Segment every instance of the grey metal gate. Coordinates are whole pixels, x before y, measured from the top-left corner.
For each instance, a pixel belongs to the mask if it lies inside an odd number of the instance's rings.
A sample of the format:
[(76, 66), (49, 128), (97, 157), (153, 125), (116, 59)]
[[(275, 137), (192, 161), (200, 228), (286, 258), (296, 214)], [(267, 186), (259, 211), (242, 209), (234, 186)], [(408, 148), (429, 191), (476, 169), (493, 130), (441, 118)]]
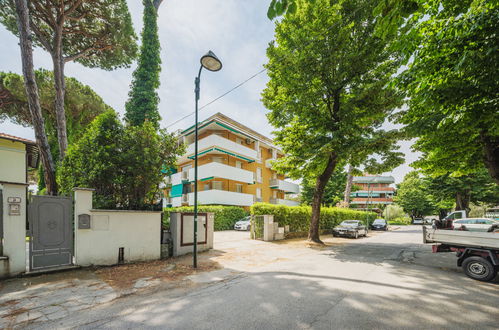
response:
[(28, 209), (28, 217), (30, 225), (31, 237), (29, 247), (30, 267), (30, 271), (48, 269), (56, 267), (67, 266), (72, 265), (73, 249), (72, 201), (70, 197), (52, 196), (33, 196)]

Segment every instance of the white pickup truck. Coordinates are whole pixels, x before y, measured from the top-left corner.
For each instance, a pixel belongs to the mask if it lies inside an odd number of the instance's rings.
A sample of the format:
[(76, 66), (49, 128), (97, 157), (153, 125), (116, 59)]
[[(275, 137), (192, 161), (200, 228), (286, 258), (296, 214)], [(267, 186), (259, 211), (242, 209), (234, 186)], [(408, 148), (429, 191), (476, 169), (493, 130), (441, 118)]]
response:
[(423, 226), (423, 239), (424, 243), (434, 243), (432, 247), (433, 252), (444, 252), (455, 251), (458, 258), (457, 265), (462, 268), (465, 274), (471, 278), (482, 281), (492, 281), (497, 275), (499, 271), (499, 231), (486, 232), (466, 231), (461, 231), (445, 229), (438, 229), (427, 226)]

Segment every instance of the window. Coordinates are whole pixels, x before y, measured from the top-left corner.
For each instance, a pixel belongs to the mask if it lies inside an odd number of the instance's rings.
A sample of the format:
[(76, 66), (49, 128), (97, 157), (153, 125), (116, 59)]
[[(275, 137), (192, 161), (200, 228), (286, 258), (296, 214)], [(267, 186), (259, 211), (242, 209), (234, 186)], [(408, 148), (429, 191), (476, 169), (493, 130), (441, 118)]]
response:
[(273, 190), (273, 198), (277, 198), (277, 191), (275, 190)]
[(223, 190), (223, 182), (219, 181), (213, 181), (212, 184), (213, 189), (219, 190)]
[(190, 164), (182, 167), (182, 172), (185, 172), (192, 168), (192, 165)]
[(208, 183), (204, 184), (204, 190), (207, 191), (205, 190), (210, 190), (210, 185), (211, 184)]
[(236, 143), (243, 145), (244, 143), (243, 139), (242, 139), (238, 137), (236, 137)]
[(235, 167), (241, 169), (242, 169), (242, 162), (240, 161), (236, 161), (235, 163)]
[(223, 163), (224, 160), (223, 157), (217, 156), (219, 157), (212, 157), (212, 161), (215, 162), (219, 163)]
[(261, 197), (261, 188), (256, 188), (256, 196), (259, 200)]
[(256, 181), (259, 183), (263, 182), (262, 181), (262, 169), (258, 167), (256, 173)]
[(243, 191), (243, 185), (241, 184), (236, 184), (236, 192), (238, 193), (242, 193)]

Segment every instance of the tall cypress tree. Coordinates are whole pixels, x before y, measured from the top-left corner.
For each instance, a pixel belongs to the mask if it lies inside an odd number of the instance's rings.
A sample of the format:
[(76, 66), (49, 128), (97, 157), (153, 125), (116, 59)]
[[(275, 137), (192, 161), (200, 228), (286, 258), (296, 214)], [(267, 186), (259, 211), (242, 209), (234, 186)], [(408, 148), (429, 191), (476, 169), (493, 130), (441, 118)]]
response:
[(133, 74), (133, 78), (129, 94), (129, 98), (125, 106), (125, 120), (131, 125), (135, 126), (142, 125), (146, 120), (150, 122), (157, 128), (159, 128), (159, 122), (161, 118), (158, 109), (159, 97), (157, 91), (160, 85), (159, 75), (161, 70), (160, 45), (158, 34), (157, 17), (157, 8), (152, 0), (143, 0), (144, 8), (143, 20), (144, 24), (142, 32), (142, 43), (137, 67)]

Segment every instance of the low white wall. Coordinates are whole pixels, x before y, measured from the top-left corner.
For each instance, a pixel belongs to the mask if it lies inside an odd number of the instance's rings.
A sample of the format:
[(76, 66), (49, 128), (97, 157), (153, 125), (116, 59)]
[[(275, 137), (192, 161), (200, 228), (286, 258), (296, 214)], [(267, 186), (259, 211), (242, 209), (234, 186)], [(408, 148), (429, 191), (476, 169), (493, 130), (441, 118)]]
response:
[[(173, 240), (173, 256), (178, 256), (194, 252), (193, 251), (194, 228), (193, 213), (186, 213), (172, 212), (170, 215), (170, 229)], [(197, 250), (199, 252), (205, 251), (213, 248), (214, 217), (214, 213), (206, 213), (207, 219), (204, 217), (198, 217), (197, 236), (198, 239)], [(184, 220), (184, 224), (182, 224), (182, 214), (186, 214), (187, 216)], [(198, 243), (200, 242), (206, 242), (204, 243)]]
[[(27, 217), (26, 202), (26, 186), (14, 184), (2, 184), (3, 201), (1, 201), (3, 204), (3, 229), (4, 233), (3, 246), (3, 256), (8, 258), (0, 259), (0, 278), (12, 276), (26, 272), (26, 221)], [(20, 215), (9, 215), (8, 197), (21, 197), (20, 211)]]
[[(161, 212), (139, 211), (92, 210), (92, 190), (75, 189), (75, 258), (76, 264), (81, 266), (100, 265), (112, 265), (118, 263), (119, 248), (124, 248), (124, 261), (129, 262), (153, 260), (160, 259)], [(78, 218), (79, 214), (90, 214), (90, 229), (79, 229)]]

